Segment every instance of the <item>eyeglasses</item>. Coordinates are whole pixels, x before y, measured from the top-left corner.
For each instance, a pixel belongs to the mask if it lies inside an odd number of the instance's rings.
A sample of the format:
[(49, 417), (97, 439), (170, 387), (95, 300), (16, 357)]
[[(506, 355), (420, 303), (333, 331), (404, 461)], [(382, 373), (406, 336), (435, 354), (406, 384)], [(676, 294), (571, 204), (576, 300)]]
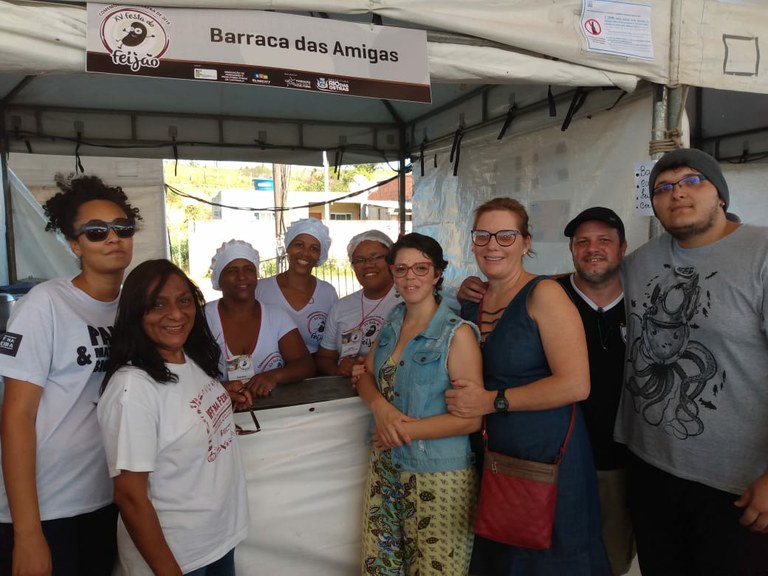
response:
[(433, 262), (418, 262), (410, 266), (403, 264), (390, 265), (390, 269), (394, 277), (401, 278), (406, 276), (411, 269), (416, 276), (424, 276), (428, 274), (433, 266)]
[(99, 220), (92, 220), (78, 228), (75, 233), (75, 239), (81, 235), (85, 235), (90, 242), (100, 242), (107, 239), (110, 230), (113, 230), (119, 238), (125, 239), (133, 237), (135, 233), (136, 225), (126, 218), (119, 218), (110, 222), (106, 222)]
[(653, 188), (653, 194), (662, 193), (668, 193), (672, 191), (676, 185), (681, 185), (693, 187), (700, 185), (703, 181), (707, 181), (708, 179), (704, 174), (691, 174), (675, 182), (665, 182)]
[(494, 233), (480, 229), (473, 229), (471, 232), (471, 237), (472, 243), (476, 246), (486, 246), (490, 241), (492, 237), (495, 237), (497, 244), (503, 247), (508, 247), (514, 244), (518, 235), (520, 234), (520, 230), (500, 230)]
[(248, 435), (256, 433), (261, 431), (261, 428), (257, 418), (252, 408), (249, 408), (249, 412), (253, 420), (254, 424), (256, 428), (254, 429), (245, 429), (236, 424), (236, 435)]
[(356, 266), (363, 265), (367, 263), (374, 263), (386, 258), (387, 254), (376, 254), (366, 257), (355, 257), (350, 259), (351, 266)]

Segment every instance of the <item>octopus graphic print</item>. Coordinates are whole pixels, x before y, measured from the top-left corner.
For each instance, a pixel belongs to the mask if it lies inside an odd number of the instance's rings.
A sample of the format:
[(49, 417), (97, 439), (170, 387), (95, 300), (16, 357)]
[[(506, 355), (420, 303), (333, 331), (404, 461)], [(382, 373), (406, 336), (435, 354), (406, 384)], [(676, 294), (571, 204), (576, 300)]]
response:
[(647, 284), (640, 301), (634, 299), (629, 302), (629, 322), (633, 324), (630, 334), (639, 335), (628, 343), (628, 360), (633, 374), (626, 379), (625, 385), (632, 398), (635, 411), (640, 414), (647, 424), (661, 428), (668, 434), (681, 440), (702, 434), (705, 428), (707, 411), (717, 410), (717, 398), (725, 388), (725, 371), (719, 374), (716, 358), (708, 348), (696, 339), (697, 322), (706, 321), (711, 305), (709, 292), (706, 288), (707, 280), (715, 276), (717, 271), (703, 276), (693, 267), (673, 267), (666, 265), (662, 273), (652, 278)]

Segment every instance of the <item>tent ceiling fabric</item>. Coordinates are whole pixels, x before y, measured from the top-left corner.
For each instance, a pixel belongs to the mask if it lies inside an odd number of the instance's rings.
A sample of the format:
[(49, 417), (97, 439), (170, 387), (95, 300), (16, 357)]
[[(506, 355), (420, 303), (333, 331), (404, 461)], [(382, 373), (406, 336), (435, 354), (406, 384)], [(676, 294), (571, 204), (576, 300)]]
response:
[[(319, 165), (322, 150), (343, 150), (343, 163), (395, 160), (408, 148), (419, 144), (425, 130), (442, 137), (468, 116), (482, 122), (553, 85), (557, 94), (576, 87), (615, 87), (632, 92), (639, 79), (672, 85), (680, 83), (768, 93), (768, 70), (764, 61), (749, 75), (749, 43), (730, 46), (733, 71), (724, 64), (724, 35), (744, 37), (768, 37), (768, 11), (747, 0), (655, 0), (650, 11), (655, 59), (643, 60), (602, 55), (587, 51), (580, 30), (581, 0), (515, 0), (499, 10), (499, 2), (455, 0), (143, 0), (139, 4), (162, 7), (276, 10), (369, 23), (373, 15), (383, 18), (383, 24), (427, 29), (429, 62), (433, 91), (432, 105), (339, 96), (264, 87), (85, 73), (86, 10), (82, 4), (63, 2), (26, 2), (19, 0), (0, 0), (0, 103), (11, 152), (73, 153), (80, 133), (82, 154), (156, 157), (217, 158)], [(431, 118), (439, 119), (439, 129), (434, 128)]]

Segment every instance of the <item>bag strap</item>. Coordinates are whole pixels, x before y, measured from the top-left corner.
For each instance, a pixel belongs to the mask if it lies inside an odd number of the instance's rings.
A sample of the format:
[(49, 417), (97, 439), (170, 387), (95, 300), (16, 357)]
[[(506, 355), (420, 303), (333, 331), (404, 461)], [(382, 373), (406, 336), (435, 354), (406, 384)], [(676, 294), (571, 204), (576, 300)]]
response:
[[(568, 429), (563, 443), (560, 449), (557, 457), (554, 463), (559, 464), (564, 456), (566, 448), (568, 444), (574, 427), (576, 410), (576, 403), (572, 403), (571, 408), (572, 406), (570, 421)], [(488, 451), (487, 443), (488, 439), (486, 424), (486, 415), (483, 416), (482, 437), (484, 451)]]
[(576, 403), (572, 403), (571, 417), (568, 430), (566, 436), (555, 463), (559, 464), (564, 456), (566, 448), (569, 442), (573, 429), (575, 421)]
[[(572, 403), (572, 407), (571, 416), (568, 430), (555, 462), (558, 465), (564, 456), (566, 448), (569, 442), (572, 432), (574, 426), (576, 409), (576, 403)], [(487, 442), (488, 439), (486, 425), (486, 415), (483, 416), (482, 433), (482, 438), (484, 451), (488, 451)], [(477, 319), (478, 326), (481, 332), (482, 330), (482, 321), (483, 299), (481, 298), (478, 306)]]

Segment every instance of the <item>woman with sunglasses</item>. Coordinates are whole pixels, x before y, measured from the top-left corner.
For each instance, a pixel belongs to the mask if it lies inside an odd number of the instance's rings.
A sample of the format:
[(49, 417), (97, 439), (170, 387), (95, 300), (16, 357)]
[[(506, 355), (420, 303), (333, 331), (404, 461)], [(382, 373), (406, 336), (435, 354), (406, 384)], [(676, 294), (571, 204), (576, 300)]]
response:
[(580, 316), (565, 292), (555, 281), (526, 271), (522, 260), (530, 253), (531, 241), (528, 214), (519, 202), (510, 198), (495, 198), (476, 208), (472, 236), (473, 250), (478, 266), (488, 281), (480, 303), (463, 301), (461, 317), (477, 322), (481, 330), (484, 386), (475, 381), (454, 381), (454, 389), (446, 393), (449, 413), (465, 417), (485, 417), (488, 449), (523, 459), (546, 463), (554, 462), (566, 437), (573, 417), (573, 429), (559, 468), (556, 507), (551, 547), (543, 550), (509, 546), (476, 535), (470, 572), (477, 576), (610, 576), (610, 570), (601, 537), (596, 481), (590, 443), (578, 403), (589, 395), (589, 374), (586, 343)]
[(388, 257), (396, 287), (404, 301), (392, 310), (366, 360), (365, 371), (356, 377), (359, 395), (373, 412), (372, 451), (364, 497), (363, 555), (362, 574), (425, 574), (466, 575), (472, 546), (472, 525), (477, 487), (477, 479), (468, 434), (479, 429), (482, 419), (457, 417), (447, 413), (444, 395), (454, 379), (466, 379), (482, 386), (481, 360), (476, 328), (455, 315), (438, 295), (446, 266), (441, 247), (433, 238), (412, 232), (400, 238), (392, 247)]
[(57, 278), (37, 285), (17, 303), (1, 341), (0, 372), (5, 378), (0, 432), (4, 483), (0, 485), (0, 574), (73, 575), (109, 576), (114, 561), (116, 514), (96, 413), (96, 403), (106, 367), (118, 297), (125, 270), (131, 262), (138, 209), (131, 206), (122, 188), (109, 186), (93, 175), (69, 179), (57, 176), (56, 183), (60, 191), (43, 205), (49, 220), (47, 229), (61, 232), (80, 261), (81, 271), (72, 278)]
[(123, 576), (167, 575), (234, 576), (234, 546), (245, 538), (248, 522), (246, 491), (230, 396), (242, 406), (250, 406), (250, 393), (246, 390), (239, 394), (240, 382), (226, 383), (231, 392), (219, 381), (219, 347), (207, 326), (203, 309), (204, 299), (198, 288), (178, 267), (166, 260), (150, 260), (139, 265), (128, 275), (121, 293), (103, 392), (97, 410), (120, 519), (118, 523), (118, 549)]
[(285, 250), (289, 269), (272, 277), (263, 279), (258, 283), (255, 294), (257, 300), (267, 306), (277, 306), (288, 312), (297, 326), (307, 348), (312, 355), (316, 353), (323, 336), (326, 319), (331, 308), (338, 298), (335, 288), (329, 283), (315, 277), (312, 273), (313, 267), (322, 265), (327, 259), (331, 241), (328, 228), (319, 220), (314, 218), (307, 218), (292, 222), (285, 234)]
[(269, 395), (275, 387), (282, 383), (299, 381), (315, 375), (315, 365), (293, 320), (281, 307), (265, 307), (255, 298), (254, 293), (258, 282), (259, 252), (250, 244), (241, 240), (231, 240), (222, 244), (214, 256), (211, 264), (213, 289), (222, 291), (222, 298), (208, 303), (205, 308), (208, 324), (222, 352), (220, 370), (227, 381), (239, 381), (255, 396), (263, 397)]

